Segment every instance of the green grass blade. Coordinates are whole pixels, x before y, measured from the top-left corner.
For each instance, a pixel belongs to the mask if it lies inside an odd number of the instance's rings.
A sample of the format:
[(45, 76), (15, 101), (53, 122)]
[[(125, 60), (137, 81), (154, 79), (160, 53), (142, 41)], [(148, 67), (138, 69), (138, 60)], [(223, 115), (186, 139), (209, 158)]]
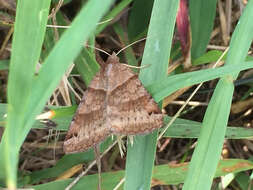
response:
[(8, 70), (9, 68), (9, 60), (0, 60), (0, 70)]
[[(142, 66), (145, 65), (149, 65), (149, 67), (140, 71), (139, 77), (145, 87), (146, 86), (152, 83), (156, 80), (163, 78), (166, 78), (167, 74), (169, 56), (174, 28), (176, 15), (178, 7), (178, 0), (168, 1), (162, 1), (156, 0), (154, 3), (149, 29), (142, 62)], [(154, 159), (156, 147), (157, 135), (157, 130), (151, 134), (144, 136), (136, 136), (134, 146), (128, 145), (127, 161), (126, 166), (126, 179), (124, 189), (128, 190), (129, 189), (133, 190), (138, 189), (150, 189), (151, 176), (154, 163)]]
[[(163, 136), (163, 137), (180, 138), (198, 138), (200, 134), (200, 132), (202, 128), (202, 123), (189, 120), (182, 119), (178, 118), (173, 123), (166, 131)], [(227, 127), (226, 130), (225, 138), (228, 139), (251, 139), (253, 136), (253, 129), (249, 128), (241, 127)], [(165, 126), (167, 122), (168, 123), (169, 123), (170, 117), (166, 117), (165, 120)]]
[(192, 42), (191, 53), (192, 59), (196, 59), (204, 53), (209, 42), (211, 33), (213, 28), (215, 15), (216, 11), (216, 4), (217, 0), (204, 0), (206, 1), (198, 0), (190, 0), (189, 6), (190, 12), (191, 29), (192, 37)]
[[(1, 144), (1, 151), (3, 155), (0, 164), (0, 170), (3, 171), (4, 165), (5, 167), (7, 187), (11, 189), (16, 187), (17, 175), (18, 152), (22, 142), (18, 139), (23, 139), (26, 137), (21, 135), (24, 128), (24, 121), (31, 95), (32, 79), (35, 71), (35, 67), (38, 62), (43, 40), (46, 26), (47, 18), (49, 10), (50, 0), (46, 0), (44, 1), (35, 1), (31, 2), (25, 1), (19, 1), (17, 5), (17, 9), (15, 25), (12, 48), (11, 61), (9, 69), (8, 88), (8, 111), (7, 126)], [(4, 175), (2, 172), (0, 175), (1, 179)]]
[[(115, 18), (120, 12), (130, 4), (133, 0), (123, 0), (112, 9), (103, 19), (103, 21), (107, 21), (106, 20)], [(111, 23), (109, 22), (105, 22), (107, 23), (100, 24), (97, 28), (95, 34), (98, 35), (101, 31), (105, 30), (103, 29)]]
[(180, 74), (169, 76), (166, 78), (159, 81), (157, 81), (147, 87), (148, 91), (152, 94), (153, 98), (158, 102), (162, 100), (169, 95), (179, 89), (185, 87), (194, 85), (199, 83), (204, 82), (218, 78), (219, 78), (232, 73), (252, 68), (253, 66), (253, 62), (251, 61), (243, 62), (242, 60), (242, 64), (236, 65), (226, 65), (222, 67), (213, 69), (208, 69), (197, 71)]
[[(222, 56), (223, 52), (218, 50), (211, 50), (194, 60), (193, 59), (192, 65), (196, 66), (199, 65), (212, 62), (215, 62)], [(226, 55), (227, 55), (227, 54), (222, 57), (222, 61), (224, 61), (226, 59)]]
[[(203, 189), (209, 190), (212, 182), (212, 181), (220, 156), (221, 152), (226, 129), (226, 124), (224, 128), (223, 126), (227, 123), (228, 116), (230, 111), (230, 106), (226, 106), (231, 104), (232, 96), (229, 96), (229, 92), (234, 91), (233, 90), (233, 84), (231, 84), (231, 81), (223, 80), (221, 79), (216, 88), (216, 91), (221, 91), (228, 92), (221, 96), (215, 92), (210, 102), (204, 118), (202, 131), (201, 131), (197, 146), (195, 149), (193, 156), (191, 160), (189, 172), (186, 179), (183, 189), (187, 190), (194, 189), (198, 190)], [(225, 82), (228, 85), (224, 85)]]
[(235, 180), (237, 184), (238, 184), (240, 189), (249, 189), (247, 188), (251, 187), (251, 180), (249, 176), (248, 177), (247, 173), (242, 172), (240, 173), (237, 175), (236, 174)]
[[(129, 41), (132, 42), (138, 39), (135, 38), (138, 37), (142, 34), (142, 35), (146, 33), (149, 23), (153, 5), (154, 1), (155, 0), (148, 0), (150, 1), (142, 0), (137, 0), (139, 1), (134, 1), (131, 10), (129, 17), (128, 28), (128, 33)], [(143, 4), (145, 4), (145, 8), (143, 8)]]
[[(188, 170), (188, 164), (186, 163), (184, 164), (166, 164), (155, 166), (153, 174), (152, 179), (158, 185), (173, 185), (171, 184), (177, 185), (183, 182), (185, 177)], [(221, 160), (215, 174), (215, 177), (219, 177), (231, 173), (237, 173), (241, 171), (245, 171), (253, 168), (253, 163), (249, 161), (240, 159), (229, 159), (227, 160)], [(113, 189), (124, 176), (124, 171), (116, 171), (112, 172), (102, 173), (102, 185), (104, 189), (109, 190)], [(88, 175), (81, 178), (79, 182), (72, 188), (75, 190), (80, 190), (85, 189), (82, 187), (89, 187), (89, 189), (97, 189), (97, 175)], [(60, 180), (47, 183), (39, 185), (31, 186), (36, 190), (53, 189), (58, 190), (64, 189), (70, 181), (70, 179), (66, 180)], [(121, 187), (118, 189), (122, 189)]]
[(96, 74), (100, 67), (93, 56), (87, 49), (83, 49), (80, 54), (75, 61), (75, 65), (78, 71), (82, 77), (82, 78), (85, 82), (86, 85), (89, 85), (90, 82), (93, 78), (95, 74)]
[[(223, 144), (232, 98), (234, 88), (233, 84), (233, 80), (238, 76), (239, 71), (238, 71), (226, 76), (221, 79), (217, 85), (209, 105), (206, 112), (203, 123), (203, 128), (200, 135), (197, 146), (193, 154), (186, 180), (182, 190), (190, 190), (192, 189), (197, 190), (210, 189), (214, 175), (220, 156)], [(240, 19), (232, 36), (230, 47), (227, 58), (226, 65), (235, 65), (243, 63), (247, 55), (247, 53), (253, 38), (253, 23), (251, 18), (253, 17), (253, 2), (252, 0), (248, 2), (248, 3)]]
[(144, 53), (142, 61), (142, 66), (148, 65), (148, 69), (141, 69), (139, 77), (145, 87), (151, 84), (155, 81), (163, 79), (167, 77), (168, 64), (168, 60), (170, 53), (171, 48), (172, 38), (174, 31), (175, 19), (178, 7), (178, 1), (163, 2), (163, 3), (158, 0), (154, 1), (154, 5), (151, 17), (147, 39), (146, 45), (145, 46)]

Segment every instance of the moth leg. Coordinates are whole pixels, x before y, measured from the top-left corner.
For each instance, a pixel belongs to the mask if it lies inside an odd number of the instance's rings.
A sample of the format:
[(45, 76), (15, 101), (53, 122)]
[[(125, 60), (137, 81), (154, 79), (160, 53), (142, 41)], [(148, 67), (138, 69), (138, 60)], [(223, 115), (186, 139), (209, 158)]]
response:
[(118, 144), (121, 157), (125, 156), (124, 155), (125, 150), (126, 152), (126, 146), (125, 148), (124, 141), (121, 139), (125, 136), (121, 135), (117, 135), (117, 140)]

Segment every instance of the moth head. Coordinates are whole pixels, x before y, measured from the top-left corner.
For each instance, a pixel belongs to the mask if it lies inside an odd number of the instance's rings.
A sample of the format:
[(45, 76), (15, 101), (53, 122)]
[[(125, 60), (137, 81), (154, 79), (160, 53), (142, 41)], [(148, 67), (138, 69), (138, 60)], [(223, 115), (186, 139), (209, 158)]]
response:
[(115, 64), (119, 63), (119, 56), (118, 58), (115, 52), (113, 52), (112, 55), (109, 56), (106, 62), (106, 64)]

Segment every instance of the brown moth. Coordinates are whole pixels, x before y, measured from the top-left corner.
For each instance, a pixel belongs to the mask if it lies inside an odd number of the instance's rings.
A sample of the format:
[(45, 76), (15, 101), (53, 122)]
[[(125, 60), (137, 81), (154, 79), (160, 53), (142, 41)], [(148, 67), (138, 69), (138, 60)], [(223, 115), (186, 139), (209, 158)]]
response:
[(128, 135), (145, 134), (163, 126), (163, 115), (155, 102), (151, 96), (146, 90), (138, 78), (138, 75), (134, 74), (128, 66), (119, 63), (119, 59), (114, 52), (101, 67), (100, 71), (97, 73), (84, 94), (83, 98), (72, 121), (64, 142), (64, 149), (65, 153), (69, 153), (82, 152), (96, 145), (112, 134), (119, 135)]

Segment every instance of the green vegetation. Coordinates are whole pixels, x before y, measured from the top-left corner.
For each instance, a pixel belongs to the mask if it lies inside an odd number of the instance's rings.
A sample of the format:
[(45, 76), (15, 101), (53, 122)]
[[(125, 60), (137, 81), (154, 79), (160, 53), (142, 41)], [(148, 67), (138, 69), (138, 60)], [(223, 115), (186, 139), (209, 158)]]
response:
[[(214, 178), (231, 174), (241, 188), (248, 187), (249, 177), (242, 172), (253, 168), (253, 161), (244, 159), (220, 159), (225, 138), (230, 139), (248, 139), (253, 137), (253, 129), (241, 127), (227, 127), (234, 90), (234, 83), (240, 72), (253, 67), (252, 57), (247, 56), (253, 37), (253, 0), (249, 1), (240, 18), (233, 32), (228, 52), (224, 58), (225, 65), (219, 68), (205, 69), (183, 73), (181, 68), (168, 75), (169, 62), (176, 61), (181, 55), (173, 42), (177, 12), (180, 8), (178, 0), (165, 1), (157, 0), (147, 2), (143, 0), (123, 0), (115, 4), (110, 0), (96, 0), (80, 1), (82, 5), (68, 28), (55, 30), (46, 26), (55, 22), (47, 18), (51, 11), (50, 6), (55, 7), (59, 1), (42, 0), (44, 1), (18, 1), (16, 11), (11, 56), (10, 60), (0, 60), (0, 71), (9, 70), (7, 94), (8, 103), (0, 104), (0, 125), (5, 128), (0, 145), (0, 187), (7, 187), (11, 189), (28, 186), (35, 189), (64, 189), (73, 179), (54, 180), (67, 170), (78, 164), (88, 163), (95, 159), (92, 150), (82, 153), (61, 156), (53, 167), (25, 173), (19, 172), (20, 150), (31, 128), (46, 128), (35, 117), (40, 114), (72, 63), (76, 64), (70, 75), (79, 74), (87, 86), (100, 67), (95, 58), (95, 50), (91, 48), (83, 48), (87, 41), (90, 46), (95, 46), (95, 40), (109, 27), (116, 35), (124, 46), (142, 38), (146, 37), (146, 42), (142, 58), (141, 66), (148, 65), (146, 69), (140, 69), (139, 78), (143, 84), (162, 109), (162, 101), (170, 95), (180, 89), (215, 79), (219, 79), (205, 113), (202, 123), (179, 118), (168, 128), (163, 137), (192, 139), (199, 138), (193, 153), (188, 149), (182, 157), (192, 154), (190, 163), (184, 163), (185, 157), (178, 160), (179, 164), (154, 164), (157, 146), (157, 138), (160, 130), (156, 130), (150, 134), (134, 137), (134, 144), (128, 143), (125, 170), (106, 172), (102, 173), (102, 189), (112, 189), (125, 177), (124, 185), (119, 188), (127, 190), (148, 189), (154, 185), (177, 185), (178, 189), (189, 190), (210, 190)], [(214, 23), (216, 8), (216, 1), (190, 0), (189, 5), (189, 10), (192, 38), (192, 47), (190, 51), (192, 66), (196, 67), (218, 60), (222, 54), (221, 50), (206, 52), (206, 47), (209, 42)], [(57, 130), (66, 131), (76, 108), (75, 95), (71, 91), (70, 98), (73, 105), (65, 107), (57, 106), (48, 107), (56, 113), (53, 119), (57, 124)], [(97, 189), (97, 174), (84, 176), (73, 189)], [(135, 65), (139, 62), (135, 55), (134, 48), (130, 47), (124, 53), (127, 62), (131, 65)], [(56, 24), (61, 25), (68, 25), (61, 8), (55, 16)], [(119, 18), (128, 9), (127, 28), (123, 27)], [(100, 145), (102, 152), (116, 140), (109, 138)], [(169, 123), (171, 117), (166, 116), (164, 120), (165, 126)], [(110, 160), (109, 165), (115, 163), (116, 157)], [(69, 77), (68, 82), (72, 85), (75, 81)], [(37, 71), (38, 62), (42, 62), (41, 68)], [(68, 6), (72, 1), (64, 1), (64, 5)], [(108, 21), (101, 24), (97, 24), (102, 21)], [(105, 33), (110, 36), (110, 32)], [(7, 113), (8, 117), (3, 117)]]

